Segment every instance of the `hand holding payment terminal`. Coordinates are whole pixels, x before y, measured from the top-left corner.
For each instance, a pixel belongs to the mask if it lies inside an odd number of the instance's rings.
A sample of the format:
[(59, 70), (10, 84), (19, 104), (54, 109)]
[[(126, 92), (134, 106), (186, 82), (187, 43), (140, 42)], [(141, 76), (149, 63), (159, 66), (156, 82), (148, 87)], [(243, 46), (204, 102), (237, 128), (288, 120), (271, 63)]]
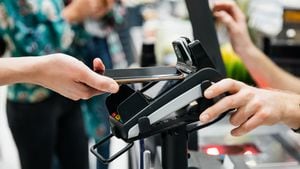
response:
[[(204, 90), (210, 86), (213, 82), (217, 82), (223, 78), (214, 68), (214, 66), (202, 45), (198, 40), (191, 41), (187, 38), (181, 37), (172, 42), (177, 59), (177, 63), (170, 74), (179, 74), (180, 78), (170, 78), (165, 85), (161, 88), (159, 93), (155, 96), (151, 96), (147, 95), (147, 91), (158, 86), (159, 80), (156, 79), (141, 90), (135, 90), (126, 85), (121, 85), (118, 93), (112, 94), (107, 98), (106, 102), (110, 115), (109, 119), (110, 121), (112, 133), (90, 148), (92, 152), (98, 159), (104, 163), (110, 162), (128, 150), (133, 145), (133, 141), (154, 135), (176, 127), (187, 126), (199, 121), (199, 116), (205, 109), (213, 104), (221, 98), (207, 99), (203, 97)], [(109, 158), (105, 158), (96, 151), (98, 147), (111, 138), (113, 135), (128, 143), (128, 145), (116, 154)], [(219, 118), (214, 120), (206, 125), (212, 124), (224, 116), (226, 113), (225, 111)], [(199, 129), (204, 126), (197, 126), (188, 130), (193, 131)], [(160, 67), (159, 70), (170, 69), (170, 67)], [(197, 104), (191, 109), (192, 102)], [(147, 71), (151, 71), (156, 67), (152, 67)], [(128, 77), (127, 82), (123, 81), (123, 83), (129, 83)], [(115, 73), (114, 77), (119, 76)], [(138, 81), (143, 81), (140, 78)]]

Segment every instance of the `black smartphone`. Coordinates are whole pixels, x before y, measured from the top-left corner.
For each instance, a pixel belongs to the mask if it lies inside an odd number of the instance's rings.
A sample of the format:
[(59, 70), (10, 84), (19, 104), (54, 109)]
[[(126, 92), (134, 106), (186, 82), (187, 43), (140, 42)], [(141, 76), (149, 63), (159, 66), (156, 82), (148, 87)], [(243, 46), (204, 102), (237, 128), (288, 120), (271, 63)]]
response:
[(175, 67), (169, 67), (165, 66), (167, 67), (146, 67), (138, 68), (118, 69), (109, 69), (105, 70), (104, 75), (110, 77), (116, 81), (117, 83), (121, 84), (140, 83), (153, 81), (172, 80), (177, 80), (184, 79), (185, 75)]

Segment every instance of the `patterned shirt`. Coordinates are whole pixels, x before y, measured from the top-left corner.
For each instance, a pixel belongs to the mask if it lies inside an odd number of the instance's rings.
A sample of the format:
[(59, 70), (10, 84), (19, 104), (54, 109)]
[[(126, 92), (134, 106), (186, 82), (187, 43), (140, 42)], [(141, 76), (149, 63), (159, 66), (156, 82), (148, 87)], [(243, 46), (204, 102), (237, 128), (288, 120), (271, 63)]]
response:
[[(0, 35), (7, 43), (9, 52), (11, 57), (30, 56), (37, 56), (60, 52), (69, 54), (75, 56), (79, 56), (76, 50), (82, 45), (84, 44), (84, 38), (78, 38), (84, 34), (79, 32), (85, 32), (78, 26), (72, 26), (65, 22), (61, 16), (61, 12), (64, 8), (64, 4), (62, 0), (0, 0)], [(30, 103), (41, 101), (50, 96), (52, 92), (49, 90), (39, 86), (30, 84), (15, 84), (8, 87), (8, 99), (19, 102)]]
[[(115, 5), (114, 9), (103, 18), (93, 22), (98, 23), (96, 29), (102, 32), (94, 34), (85, 30), (85, 24), (71, 25), (64, 21), (61, 15), (64, 5), (64, 0), (0, 0), (0, 35), (6, 42), (10, 56), (14, 57), (27, 56), (37, 56), (60, 52), (75, 56), (79, 59), (84, 60), (92, 56), (102, 58), (104, 62), (106, 61), (104, 52), (109, 52), (113, 63), (114, 67), (119, 67), (126, 66), (120, 42), (113, 29), (116, 24), (122, 24), (124, 11), (122, 12), (121, 4)], [(105, 94), (80, 103), (83, 111), (87, 131), (90, 136), (97, 138), (109, 131), (106, 126), (107, 120), (105, 105)], [(12, 101), (26, 103), (32, 103), (41, 101), (47, 98), (51, 95), (52, 91), (37, 85), (27, 84), (15, 84), (8, 87), (8, 99)], [(102, 44), (97, 44), (96, 51), (92, 54), (89, 45), (93, 40), (92, 36), (94, 36), (107, 39), (108, 45), (108, 49)], [(104, 64), (108, 67), (109, 62)]]

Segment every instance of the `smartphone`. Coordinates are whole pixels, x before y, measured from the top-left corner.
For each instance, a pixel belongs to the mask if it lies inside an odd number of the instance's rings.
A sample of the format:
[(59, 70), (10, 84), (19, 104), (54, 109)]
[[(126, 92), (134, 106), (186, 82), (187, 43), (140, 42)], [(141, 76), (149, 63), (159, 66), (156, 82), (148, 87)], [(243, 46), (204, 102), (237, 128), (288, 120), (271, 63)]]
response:
[(143, 68), (138, 68), (118, 69), (109, 69), (105, 70), (104, 75), (110, 77), (116, 81), (117, 83), (121, 84), (140, 83), (154, 81), (173, 80), (177, 80), (184, 79), (185, 75), (175, 67), (141, 67)]

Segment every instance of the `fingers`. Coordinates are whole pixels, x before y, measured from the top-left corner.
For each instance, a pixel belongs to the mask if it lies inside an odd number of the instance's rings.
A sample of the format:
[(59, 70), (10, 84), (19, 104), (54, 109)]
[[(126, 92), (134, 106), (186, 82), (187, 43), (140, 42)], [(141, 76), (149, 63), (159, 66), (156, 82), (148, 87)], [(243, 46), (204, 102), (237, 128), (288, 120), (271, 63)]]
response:
[(219, 11), (225, 11), (227, 13), (236, 21), (244, 20), (245, 18), (244, 14), (243, 13), (235, 2), (230, 1), (226, 1), (218, 2), (219, 1), (215, 2), (213, 9), (214, 12)]
[(79, 99), (83, 99), (85, 100), (97, 95), (103, 94), (104, 92), (105, 91), (100, 91), (96, 89), (86, 85), (87, 84), (80, 84), (82, 85), (84, 89), (82, 89), (80, 94), (77, 96), (81, 98)]
[(73, 85), (73, 89), (75, 90), (70, 91), (66, 91), (69, 93), (65, 95), (72, 100), (76, 100), (83, 99), (85, 100), (90, 98), (96, 95), (98, 95), (104, 93), (103, 91), (100, 91), (90, 87), (85, 84), (81, 83), (76, 83)]
[(250, 114), (249, 112), (245, 111), (245, 110), (244, 106), (243, 108), (236, 109), (238, 110), (231, 115), (229, 120), (230, 122), (233, 126), (239, 126), (243, 123), (249, 118)]
[(245, 134), (256, 128), (261, 125), (262, 125), (264, 119), (257, 115), (252, 116), (249, 120), (248, 120), (238, 127), (232, 130), (231, 133), (234, 136), (240, 136)]
[(235, 126), (239, 126), (245, 122), (252, 116), (261, 109), (262, 106), (260, 102), (254, 101), (252, 101), (245, 106), (246, 107), (239, 108), (239, 110), (233, 114), (230, 118), (230, 123)]
[[(93, 87), (98, 90), (103, 91), (114, 93), (117, 92), (119, 87), (117, 83), (112, 79), (105, 76), (101, 76), (101, 77), (98, 76), (94, 78), (100, 79), (98, 80), (100, 81), (94, 81), (94, 83), (87, 84), (92, 86), (90, 87)], [(93, 63), (94, 71), (98, 73), (103, 74), (105, 70), (105, 66), (100, 58), (95, 58), (93, 61)], [(91, 78), (90, 80), (92, 80)], [(95, 77), (95, 74), (94, 75)]]
[(241, 89), (245, 87), (246, 85), (241, 82), (231, 79), (224, 79), (209, 87), (204, 93), (205, 97), (209, 99), (211, 99), (227, 92), (231, 94), (231, 95), (225, 97), (220, 100), (212, 106), (206, 109), (200, 116), (200, 121), (206, 123), (214, 119), (223, 113), (231, 109), (239, 108), (247, 104), (248, 100), (252, 98), (252, 93), (249, 91), (245, 89), (241, 93)]
[(101, 74), (103, 74), (105, 70), (105, 66), (100, 58), (95, 58), (93, 61), (93, 70), (98, 73)]
[(236, 29), (238, 25), (237, 25), (235, 20), (234, 19), (231, 15), (224, 11), (218, 11), (214, 13), (214, 15), (218, 20), (219, 21), (223, 23), (229, 30), (230, 31), (232, 31)]
[(238, 93), (236, 94), (224, 97), (212, 106), (206, 109), (200, 116), (200, 121), (204, 123), (206, 123), (216, 118), (222, 114), (223, 113), (231, 109), (234, 109), (240, 107), (245, 104), (246, 104), (247, 100), (240, 98), (244, 98), (244, 97), (243, 93)]
[(119, 87), (117, 83), (112, 79), (108, 77), (101, 75), (87, 68), (89, 70), (86, 70), (80, 82), (85, 84), (90, 87), (95, 89), (95, 90), (112, 93), (116, 93), (118, 91)]
[(222, 94), (227, 92), (231, 93), (235, 93), (241, 89), (244, 85), (244, 84), (238, 81), (232, 79), (226, 78), (228, 79), (224, 79), (214, 84), (207, 89), (205, 90), (204, 95), (206, 98), (211, 99)]

